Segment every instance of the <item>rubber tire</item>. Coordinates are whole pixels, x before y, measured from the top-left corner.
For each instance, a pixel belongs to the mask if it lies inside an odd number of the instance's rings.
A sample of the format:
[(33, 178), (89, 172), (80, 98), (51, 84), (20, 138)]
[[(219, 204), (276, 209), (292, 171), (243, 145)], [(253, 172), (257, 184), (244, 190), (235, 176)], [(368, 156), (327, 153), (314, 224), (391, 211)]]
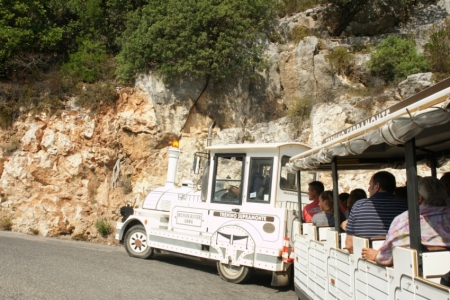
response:
[(128, 230), (125, 236), (124, 244), (126, 251), (129, 256), (139, 258), (145, 259), (151, 257), (154, 253), (154, 249), (148, 245), (148, 237), (145, 228), (141, 225), (135, 225)]
[(246, 266), (240, 266), (238, 267), (232, 266), (231, 270), (228, 265), (229, 264), (223, 264), (219, 261), (218, 260), (217, 265), (218, 273), (223, 280), (233, 283), (240, 284), (238, 283), (243, 283), (247, 281), (253, 276), (254, 270), (253, 268), (250, 268)]

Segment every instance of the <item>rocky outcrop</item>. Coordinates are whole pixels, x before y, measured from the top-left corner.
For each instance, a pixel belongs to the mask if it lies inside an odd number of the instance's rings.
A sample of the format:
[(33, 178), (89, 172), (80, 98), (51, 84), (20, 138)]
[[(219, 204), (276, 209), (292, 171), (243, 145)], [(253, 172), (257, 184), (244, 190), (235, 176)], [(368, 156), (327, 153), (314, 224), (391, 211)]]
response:
[(414, 74), (407, 77), (407, 79), (399, 83), (398, 87), (399, 91), (400, 96), (401, 94), (402, 99), (406, 99), (416, 94), (422, 90), (431, 86), (432, 84), (432, 73), (422, 73), (418, 74)]
[[(353, 92), (364, 87), (341, 75), (333, 74), (326, 58), (337, 46), (348, 47), (351, 39), (335, 40), (308, 35), (298, 43), (280, 44), (265, 42), (266, 55), (271, 67), (247, 79), (235, 77), (218, 82), (185, 79), (168, 85), (151, 74), (144, 74), (139, 77), (134, 88), (121, 88), (116, 106), (106, 108), (94, 116), (72, 105), (57, 115), (35, 114), (29, 113), (15, 123), (11, 129), (1, 132), (0, 173), (0, 220), (10, 219), (14, 231), (38, 233), (45, 236), (58, 236), (102, 242), (113, 242), (112, 236), (105, 240), (99, 236), (94, 224), (97, 220), (104, 219), (114, 222), (119, 219), (119, 208), (127, 203), (137, 207), (150, 190), (165, 183), (167, 163), (167, 148), (174, 139), (180, 140), (181, 153), (176, 182), (191, 178), (196, 184), (200, 178), (191, 172), (193, 152), (204, 150), (209, 126), (213, 120), (219, 124), (214, 130), (214, 144), (245, 143), (261, 143), (299, 141), (316, 147), (327, 136), (414, 94), (432, 84), (431, 73), (411, 75), (395, 89), (377, 91), (376, 96), (358, 96)], [(324, 7), (320, 7), (280, 20), (280, 32), (287, 39), (292, 28), (299, 25), (318, 31), (324, 28), (319, 19)], [(285, 117), (288, 111), (294, 108), (299, 101), (309, 99), (312, 109), (310, 117), (302, 119)], [(356, 174), (342, 181), (342, 188), (363, 187), (367, 184), (367, 175)], [(356, 54), (355, 64), (362, 69), (371, 55)], [(18, 149), (13, 141), (20, 141)], [(323, 181), (329, 180), (323, 175)]]

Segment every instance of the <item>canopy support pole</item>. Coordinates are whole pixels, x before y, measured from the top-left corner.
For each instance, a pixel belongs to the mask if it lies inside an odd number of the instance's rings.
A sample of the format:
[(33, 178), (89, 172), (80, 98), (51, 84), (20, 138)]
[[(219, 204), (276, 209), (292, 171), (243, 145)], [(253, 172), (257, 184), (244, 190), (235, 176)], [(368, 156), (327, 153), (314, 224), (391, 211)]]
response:
[(335, 226), (335, 231), (340, 232), (340, 226), (341, 222), (340, 218), (339, 191), (338, 181), (337, 164), (337, 156), (334, 156), (332, 161), (331, 163), (332, 171), (333, 191), (334, 210)]
[(298, 231), (299, 235), (301, 232), (302, 234), (301, 225), (303, 222), (303, 217), (301, 203), (302, 205), (301, 186), (301, 180), (300, 175), (301, 175), (300, 171), (297, 171), (297, 179), (296, 177), (298, 200), (298, 210), (299, 226)]
[(418, 183), (416, 161), (415, 142), (415, 138), (414, 138), (405, 143), (405, 158), (406, 164), (407, 186), (408, 203), (409, 219), (410, 241), (410, 248), (417, 250), (418, 257), (417, 257), (419, 265), (421, 265), (422, 261), (421, 231), (420, 226), (420, 213), (419, 209), (418, 188)]

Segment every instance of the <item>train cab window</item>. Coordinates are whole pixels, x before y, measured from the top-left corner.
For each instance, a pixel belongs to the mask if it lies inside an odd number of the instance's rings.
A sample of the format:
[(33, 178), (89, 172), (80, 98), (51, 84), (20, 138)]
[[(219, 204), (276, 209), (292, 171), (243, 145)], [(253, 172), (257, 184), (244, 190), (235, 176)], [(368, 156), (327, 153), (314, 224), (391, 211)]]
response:
[[(281, 162), (280, 175), (279, 185), (282, 190), (294, 191), (296, 192), (298, 191), (297, 186), (297, 173), (288, 173), (287, 170), (286, 165), (291, 157), (289, 156), (282, 156)], [(316, 180), (317, 174), (316, 172), (301, 172), (301, 192), (308, 192), (308, 184), (313, 181)]]
[(247, 202), (253, 202), (270, 203), (270, 196), (271, 192), (273, 163), (273, 158), (250, 158), (250, 169), (248, 181), (248, 193)]
[(220, 154), (215, 156), (215, 161), (213, 178), (212, 201), (213, 203), (232, 204), (236, 204), (240, 205), (242, 202), (242, 176), (244, 169), (245, 155), (241, 154), (225, 155)]

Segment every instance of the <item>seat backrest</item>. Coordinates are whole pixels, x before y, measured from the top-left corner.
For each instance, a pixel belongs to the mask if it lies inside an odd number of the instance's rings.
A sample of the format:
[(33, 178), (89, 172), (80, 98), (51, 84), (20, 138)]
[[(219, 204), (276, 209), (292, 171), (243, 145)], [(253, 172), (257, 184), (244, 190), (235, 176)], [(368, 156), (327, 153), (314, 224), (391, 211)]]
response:
[(435, 251), (433, 252), (426, 252), (422, 253), (422, 277), (437, 283), (439, 283), (442, 276), (449, 272), (450, 268), (450, 251)]
[(334, 227), (326, 226), (317, 226), (317, 237), (319, 241), (325, 241), (327, 240), (327, 236), (326, 232), (330, 230), (334, 229)]
[(377, 250), (382, 246), (385, 241), (385, 236), (375, 236), (377, 237), (373, 237), (369, 238), (369, 247), (374, 249)]

